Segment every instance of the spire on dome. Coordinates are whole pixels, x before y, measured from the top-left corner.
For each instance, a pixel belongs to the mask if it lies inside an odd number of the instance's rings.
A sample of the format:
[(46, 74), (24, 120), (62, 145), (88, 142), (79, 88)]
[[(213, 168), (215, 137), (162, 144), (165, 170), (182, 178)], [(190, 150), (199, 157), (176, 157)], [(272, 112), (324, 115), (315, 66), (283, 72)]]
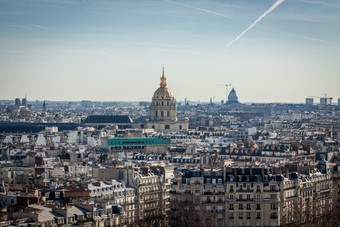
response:
[(167, 86), (166, 79), (166, 77), (164, 75), (164, 65), (163, 68), (161, 80), (160, 86), (164, 88), (165, 87)]

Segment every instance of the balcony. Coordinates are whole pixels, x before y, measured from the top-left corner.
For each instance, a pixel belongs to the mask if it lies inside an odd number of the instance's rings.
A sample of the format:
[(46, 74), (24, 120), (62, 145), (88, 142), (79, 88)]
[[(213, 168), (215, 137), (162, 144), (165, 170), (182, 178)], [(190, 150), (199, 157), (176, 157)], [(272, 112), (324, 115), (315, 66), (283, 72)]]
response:
[(264, 189), (263, 192), (280, 192), (280, 190), (278, 189)]
[(254, 199), (252, 198), (248, 198), (250, 199), (245, 198), (239, 199), (241, 198), (236, 198), (236, 201), (254, 201)]
[(243, 192), (246, 193), (253, 193), (254, 191), (255, 190), (249, 189), (244, 189), (240, 190), (242, 189), (237, 189), (236, 192), (243, 193)]

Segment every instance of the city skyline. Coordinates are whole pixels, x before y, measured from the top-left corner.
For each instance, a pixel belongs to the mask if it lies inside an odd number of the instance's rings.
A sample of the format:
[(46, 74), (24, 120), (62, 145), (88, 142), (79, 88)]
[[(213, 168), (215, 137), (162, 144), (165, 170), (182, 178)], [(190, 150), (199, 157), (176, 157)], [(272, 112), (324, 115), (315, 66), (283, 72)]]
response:
[(251, 1), (175, 1), (170, 0), (158, 1), (68, 1), (1, 1), (0, 6), (0, 48), (1, 99), (13, 99), (27, 95), (29, 100), (56, 100), (127, 101), (150, 101), (153, 92), (159, 85), (163, 64), (168, 85), (173, 92), (177, 100), (189, 99), (194, 101), (209, 102), (210, 98), (215, 97), (215, 101), (225, 100), (225, 87), (216, 84), (231, 83), (237, 92), (240, 102), (282, 102), (303, 103), (307, 96), (324, 96), (325, 93), (335, 101), (340, 97), (340, 92), (336, 85), (340, 84), (338, 60), (340, 56), (340, 2), (333, 0), (262, 0), (255, 3)]

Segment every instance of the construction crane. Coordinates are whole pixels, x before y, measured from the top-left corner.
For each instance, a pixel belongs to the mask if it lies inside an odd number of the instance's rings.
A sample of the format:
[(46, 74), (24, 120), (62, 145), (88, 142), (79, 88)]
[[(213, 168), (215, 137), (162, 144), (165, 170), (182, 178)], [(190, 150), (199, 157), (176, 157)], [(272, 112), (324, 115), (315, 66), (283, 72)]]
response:
[(324, 97), (316, 96), (307, 96), (310, 98), (320, 98), (320, 105), (321, 103), (321, 98), (324, 98), (324, 116), (327, 116), (327, 104), (329, 99), (331, 101), (328, 103), (331, 103), (332, 99), (332, 97), (327, 97), (327, 95), (326, 93)]
[(226, 86), (226, 103), (228, 100), (228, 87), (232, 85), (233, 84), (214, 84), (217, 85), (222, 85)]

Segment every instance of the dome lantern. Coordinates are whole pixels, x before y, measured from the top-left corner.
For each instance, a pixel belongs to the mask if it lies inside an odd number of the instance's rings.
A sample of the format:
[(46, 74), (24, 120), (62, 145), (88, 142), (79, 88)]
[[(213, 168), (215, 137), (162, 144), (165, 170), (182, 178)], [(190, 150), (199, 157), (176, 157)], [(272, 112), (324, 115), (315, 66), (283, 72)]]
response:
[(164, 75), (164, 67), (163, 65), (162, 77), (161, 78), (160, 87), (165, 88), (167, 85), (166, 81), (166, 77)]

